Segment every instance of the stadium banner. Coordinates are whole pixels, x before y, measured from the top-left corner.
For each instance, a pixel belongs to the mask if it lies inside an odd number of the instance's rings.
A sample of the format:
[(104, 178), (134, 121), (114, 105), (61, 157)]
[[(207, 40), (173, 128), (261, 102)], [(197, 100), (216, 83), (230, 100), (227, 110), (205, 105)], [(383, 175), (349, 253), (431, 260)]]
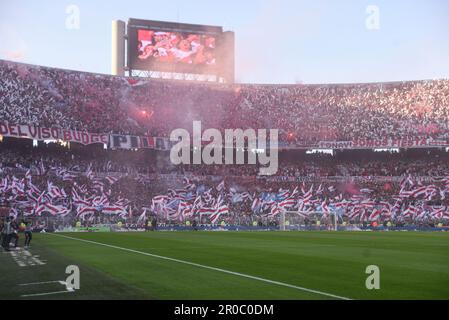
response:
[(126, 150), (134, 149), (138, 149), (139, 147), (139, 138), (136, 136), (122, 135), (118, 135), (112, 134), (110, 137), (110, 142), (109, 147), (113, 149), (128, 149)]
[(342, 150), (347, 149), (378, 149), (401, 148), (411, 148), (448, 147), (449, 145), (446, 140), (435, 140), (431, 138), (411, 137), (406, 138), (399, 138), (395, 139), (391, 138), (379, 139), (366, 139), (362, 138), (351, 141), (322, 141), (318, 143), (318, 148), (323, 149), (338, 149)]
[[(169, 151), (174, 143), (167, 138), (110, 134), (92, 133), (68, 129), (41, 127), (29, 125), (20, 125), (5, 123), (0, 123), (0, 135), (5, 137), (22, 138), (44, 141), (53, 140), (59, 140), (87, 145), (96, 144), (104, 144), (113, 149), (123, 149), (127, 150), (136, 149), (151, 149), (163, 151)], [(444, 140), (437, 140), (432, 138), (412, 137), (402, 138), (368, 139), (362, 138), (349, 141), (321, 141), (315, 146), (291, 147), (287, 149), (307, 149), (311, 148), (347, 150), (352, 149), (374, 149), (415, 148), (434, 148), (449, 147), (449, 143)], [(284, 147), (279, 146), (281, 150)]]
[(166, 138), (145, 137), (141, 136), (119, 135), (115, 134), (111, 134), (110, 142), (109, 147), (113, 149), (124, 149), (128, 150), (135, 149), (152, 149), (164, 151), (170, 150), (171, 146), (171, 142)]
[(53, 128), (42, 127), (26, 125), (18, 125), (6, 123), (0, 123), (0, 135), (7, 137), (31, 139), (40, 141), (53, 140), (62, 140), (68, 142), (80, 143), (84, 145), (97, 144), (109, 144), (109, 134), (101, 134), (77, 131), (69, 129)]
[[(307, 183), (319, 183), (323, 182), (330, 183), (336, 183), (349, 182), (347, 181), (362, 183), (377, 182), (381, 182), (385, 183), (390, 182), (399, 182), (403, 181), (404, 177), (402, 176), (376, 176), (346, 176), (324, 177), (319, 176), (301, 177), (279, 176), (259, 176), (255, 179), (258, 181), (262, 181), (276, 183), (288, 182), (291, 183), (295, 182), (300, 183), (302, 182)], [(442, 176), (423, 177), (419, 177), (421, 182), (432, 183), (438, 180), (442, 180), (446, 177)]]

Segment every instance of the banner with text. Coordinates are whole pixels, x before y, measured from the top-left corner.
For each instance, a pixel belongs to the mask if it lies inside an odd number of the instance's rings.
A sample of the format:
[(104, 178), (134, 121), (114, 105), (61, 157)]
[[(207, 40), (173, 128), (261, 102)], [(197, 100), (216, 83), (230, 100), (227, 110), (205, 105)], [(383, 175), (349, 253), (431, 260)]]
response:
[(169, 139), (165, 138), (159, 138), (138, 136), (122, 135), (112, 134), (110, 140), (109, 147), (113, 149), (125, 149), (129, 150), (134, 149), (145, 149), (166, 150), (170, 150), (171, 146)]
[(49, 140), (62, 140), (68, 142), (73, 142), (85, 145), (94, 144), (109, 144), (109, 134), (97, 134), (67, 129), (55, 128), (49, 128), (26, 125), (16, 125), (5, 123), (0, 123), (0, 136), (31, 139), (42, 141)]
[[(68, 129), (42, 127), (26, 125), (17, 125), (6, 123), (0, 123), (0, 136), (8, 137), (32, 139), (41, 141), (50, 140), (59, 140), (87, 145), (94, 144), (104, 144), (113, 149), (150, 149), (168, 151), (177, 142), (172, 142), (167, 138), (110, 134), (92, 133)], [(409, 138), (357, 139), (350, 141), (322, 141), (314, 146), (296, 146), (284, 147), (279, 144), (279, 149), (338, 149), (342, 150), (349, 149), (389, 149), (398, 148), (402, 149), (407, 148), (434, 148), (449, 147), (448, 141), (440, 139), (425, 138), (417, 137), (407, 137)]]
[(426, 138), (412, 137), (410, 138), (401, 138), (395, 139), (391, 138), (379, 139), (358, 139), (351, 141), (325, 141), (319, 142), (318, 147), (320, 149), (382, 149), (405, 148), (419, 148), (442, 147), (448, 147), (449, 145), (446, 140), (435, 140), (431, 138)]

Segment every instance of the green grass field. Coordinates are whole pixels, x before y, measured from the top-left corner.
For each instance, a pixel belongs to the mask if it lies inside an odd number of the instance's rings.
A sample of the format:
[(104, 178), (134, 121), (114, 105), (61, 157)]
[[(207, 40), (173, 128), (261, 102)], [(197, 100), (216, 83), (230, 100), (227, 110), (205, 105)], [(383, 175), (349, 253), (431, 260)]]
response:
[[(0, 252), (0, 299), (181, 299), (337, 299), (341, 298), (360, 299), (449, 299), (449, 233), (422, 233), (400, 232), (381, 233), (369, 232), (237, 232), (156, 232), (152, 233), (88, 233), (66, 234), (35, 234), (30, 252), (46, 265), (20, 267), (9, 253)], [(65, 270), (67, 265), (77, 265), (80, 269), (81, 289), (75, 292), (63, 292), (66, 288), (61, 284), (53, 281), (64, 281), (67, 276)], [(380, 269), (380, 290), (367, 290), (365, 286), (366, 275), (365, 270), (368, 265), (377, 265)]]

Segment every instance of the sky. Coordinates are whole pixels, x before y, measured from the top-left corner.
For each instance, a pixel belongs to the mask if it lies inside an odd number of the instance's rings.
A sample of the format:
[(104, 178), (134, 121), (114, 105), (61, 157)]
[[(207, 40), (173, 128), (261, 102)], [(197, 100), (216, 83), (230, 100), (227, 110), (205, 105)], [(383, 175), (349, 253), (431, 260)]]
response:
[[(340, 83), (373, 82), (449, 78), (449, 1), (445, 0), (227, 0), (220, 1), (210, 0), (128, 0), (124, 1), (110, 0), (0, 0), (0, 59), (75, 70), (109, 74), (111, 69), (111, 21), (117, 19), (126, 21), (130, 18), (173, 21), (186, 23), (218, 25), (236, 33), (236, 81), (246, 83)], [(73, 19), (76, 10), (78, 19)]]

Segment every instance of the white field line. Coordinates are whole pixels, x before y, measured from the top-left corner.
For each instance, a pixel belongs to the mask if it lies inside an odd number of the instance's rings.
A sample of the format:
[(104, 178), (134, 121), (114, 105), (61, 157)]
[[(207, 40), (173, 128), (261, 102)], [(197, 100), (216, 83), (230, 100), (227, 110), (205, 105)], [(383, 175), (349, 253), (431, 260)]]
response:
[(11, 251), (10, 254), (14, 261), (21, 267), (27, 267), (39, 265), (45, 265), (45, 262), (41, 261), (37, 255), (33, 256), (29, 251), (22, 250), (20, 249), (15, 251)]
[(62, 285), (65, 285), (65, 282), (63, 281), (55, 280), (57, 281), (53, 281), (39, 282), (31, 283), (19, 284), (19, 286), (25, 286), (42, 285), (47, 284), (58, 283)]
[(138, 254), (160, 259), (179, 263), (196, 267), (215, 271), (241, 277), (259, 281), (271, 284), (290, 288), (319, 295), (325, 296), (337, 299), (346, 300), (352, 300), (349, 298), (332, 294), (316, 290), (306, 288), (286, 283), (262, 278), (218, 268), (191, 262), (168, 257), (153, 254), (116, 246), (93, 241), (55, 234), (52, 235), (78, 241), (97, 245), (107, 247)]
[(21, 295), (21, 297), (30, 297), (45, 296), (59, 294), (68, 293), (72, 293), (76, 291), (69, 291), (65, 290), (67, 291), (59, 291), (55, 292), (41, 293), (33, 294)]

